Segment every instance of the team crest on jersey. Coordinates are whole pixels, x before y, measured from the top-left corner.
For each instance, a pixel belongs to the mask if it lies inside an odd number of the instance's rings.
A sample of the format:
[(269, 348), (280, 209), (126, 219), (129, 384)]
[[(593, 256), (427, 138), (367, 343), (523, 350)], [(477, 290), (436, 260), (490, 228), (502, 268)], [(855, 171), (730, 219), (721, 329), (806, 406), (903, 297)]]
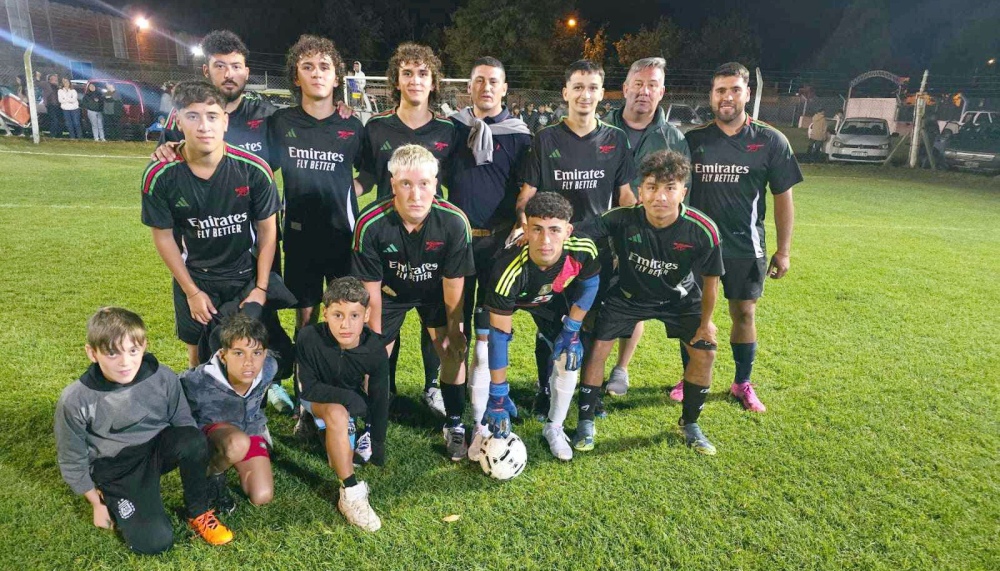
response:
[(538, 295), (545, 295), (551, 293), (553, 288), (551, 284), (544, 284), (539, 290)]
[(747, 145), (746, 148), (748, 152), (756, 152), (765, 146), (764, 144), (760, 143), (753, 143)]
[(133, 503), (127, 499), (122, 498), (124, 499), (120, 499), (117, 505), (117, 509), (119, 516), (123, 519), (128, 519), (136, 512), (135, 507)]
[(338, 138), (342, 140), (348, 139), (349, 138), (355, 134), (355, 131), (340, 130), (339, 132), (338, 130)]
[(436, 251), (440, 249), (444, 245), (444, 241), (425, 241), (425, 251), (430, 252)]
[(436, 151), (442, 151), (449, 147), (449, 144), (444, 142), (439, 141), (434, 143), (433, 146)]
[(600, 153), (603, 154), (607, 154), (614, 150), (616, 147), (616, 145), (601, 145), (599, 148)]
[(247, 121), (247, 126), (252, 130), (257, 130), (263, 122), (265, 120), (261, 119), (255, 119)]
[(694, 245), (675, 241), (673, 244), (673, 250), (678, 251), (685, 251), (694, 248)]
[(249, 194), (250, 188), (249, 186), (242, 186), (235, 188), (235, 192), (238, 197), (245, 197)]

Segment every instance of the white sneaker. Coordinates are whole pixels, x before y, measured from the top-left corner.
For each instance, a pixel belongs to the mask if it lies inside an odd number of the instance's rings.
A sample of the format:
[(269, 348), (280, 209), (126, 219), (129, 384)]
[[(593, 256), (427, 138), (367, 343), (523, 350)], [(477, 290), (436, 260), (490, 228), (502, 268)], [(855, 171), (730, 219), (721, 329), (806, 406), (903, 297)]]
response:
[(381, 526), (381, 520), (371, 507), (368, 500), (369, 491), (366, 482), (360, 482), (355, 486), (348, 488), (340, 487), (338, 506), (339, 511), (343, 514), (349, 523), (371, 532), (379, 530)]
[(442, 394), (440, 389), (437, 387), (431, 387), (424, 392), (423, 399), (424, 401), (431, 410), (442, 417), (446, 417), (446, 412)]
[(468, 453), (468, 449), (465, 438), (465, 430), (464, 426), (460, 425), (455, 427), (446, 427), (442, 430), (445, 441), (447, 453), (451, 460), (457, 462), (467, 457)]
[(279, 383), (272, 383), (267, 391), (267, 402), (280, 414), (291, 414), (294, 409), (294, 405), (290, 396), (284, 388)]
[(366, 429), (361, 436), (357, 440), (354, 452), (354, 462), (355, 466), (366, 464), (370, 461), (372, 454), (372, 446), (370, 432)]
[(548, 443), (552, 454), (557, 458), (564, 461), (570, 461), (573, 457), (573, 451), (569, 439), (563, 430), (562, 426), (546, 423), (543, 429), (543, 435)]
[(484, 442), (490, 435), (489, 431), (484, 426), (481, 430), (477, 430), (473, 437), (471, 444), (468, 449), (468, 459), (473, 462), (479, 462), (482, 455), (482, 446)]

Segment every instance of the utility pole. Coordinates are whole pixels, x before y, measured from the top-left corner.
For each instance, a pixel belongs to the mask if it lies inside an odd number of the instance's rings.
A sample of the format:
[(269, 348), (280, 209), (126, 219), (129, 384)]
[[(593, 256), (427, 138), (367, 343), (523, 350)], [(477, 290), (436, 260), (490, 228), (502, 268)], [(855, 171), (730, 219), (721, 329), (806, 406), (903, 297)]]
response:
[[(920, 89), (917, 95), (916, 101), (911, 139), (911, 144), (909, 158), (909, 168), (916, 168), (918, 159), (920, 145), (922, 141), (920, 135), (922, 128), (924, 110), (926, 105), (925, 94), (928, 77), (928, 70), (925, 70), (923, 76)], [(931, 149), (925, 150), (929, 154)]]

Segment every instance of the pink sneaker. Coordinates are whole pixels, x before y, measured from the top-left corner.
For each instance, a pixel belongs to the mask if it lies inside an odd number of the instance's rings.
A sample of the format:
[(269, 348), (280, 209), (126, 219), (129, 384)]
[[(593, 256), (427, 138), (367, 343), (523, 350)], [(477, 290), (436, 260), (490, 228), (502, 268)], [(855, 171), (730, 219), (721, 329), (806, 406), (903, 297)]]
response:
[(731, 392), (732, 396), (739, 400), (745, 409), (752, 412), (765, 412), (766, 408), (758, 398), (751, 383), (733, 383), (731, 386)]
[(684, 381), (682, 378), (672, 389), (669, 394), (670, 399), (678, 403), (683, 402), (683, 387)]

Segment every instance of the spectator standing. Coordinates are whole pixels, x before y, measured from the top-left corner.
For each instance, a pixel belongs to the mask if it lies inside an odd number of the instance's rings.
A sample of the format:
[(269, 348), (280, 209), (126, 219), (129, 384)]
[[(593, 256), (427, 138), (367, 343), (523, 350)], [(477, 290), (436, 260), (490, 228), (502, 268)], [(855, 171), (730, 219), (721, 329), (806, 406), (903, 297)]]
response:
[(58, 74), (48, 74), (46, 83), (43, 84), (43, 99), (49, 119), (49, 130), (52, 137), (60, 138), (63, 130), (62, 120), (63, 116), (58, 96), (59, 87), (58, 84)]
[(98, 89), (96, 83), (90, 82), (81, 102), (82, 107), (87, 111), (88, 120), (91, 126), (93, 137), (95, 141), (105, 141), (104, 122), (103, 107), (104, 109), (104, 96)]
[(169, 117), (173, 107), (172, 94), (174, 83), (172, 82), (165, 82), (161, 88), (161, 98), (159, 108), (159, 114), (165, 118)]
[(827, 121), (824, 109), (821, 109), (813, 116), (809, 131), (809, 138), (810, 142), (808, 152), (808, 156), (813, 160), (818, 159), (822, 152), (822, 148), (827, 136)]
[(69, 78), (62, 78), (62, 86), (57, 93), (57, 97), (65, 122), (69, 135), (70, 139), (79, 139), (82, 135), (78, 94), (72, 86)]
[(107, 83), (103, 108), (105, 133), (110, 136), (111, 140), (119, 140), (121, 137), (121, 117), (124, 111), (121, 97), (117, 92), (113, 84)]

